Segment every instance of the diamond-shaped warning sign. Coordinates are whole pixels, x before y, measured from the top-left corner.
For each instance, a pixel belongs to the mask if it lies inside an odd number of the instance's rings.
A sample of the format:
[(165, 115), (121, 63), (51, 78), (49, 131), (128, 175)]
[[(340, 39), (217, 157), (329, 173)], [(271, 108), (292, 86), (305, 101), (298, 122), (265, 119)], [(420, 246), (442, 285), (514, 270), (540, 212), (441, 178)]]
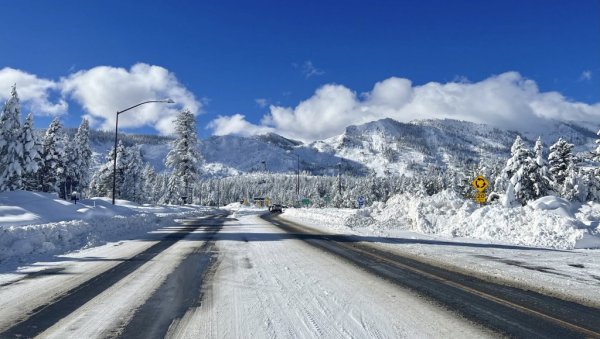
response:
[(483, 192), (489, 185), (488, 181), (482, 176), (478, 176), (473, 180), (472, 185), (475, 188), (480, 192)]

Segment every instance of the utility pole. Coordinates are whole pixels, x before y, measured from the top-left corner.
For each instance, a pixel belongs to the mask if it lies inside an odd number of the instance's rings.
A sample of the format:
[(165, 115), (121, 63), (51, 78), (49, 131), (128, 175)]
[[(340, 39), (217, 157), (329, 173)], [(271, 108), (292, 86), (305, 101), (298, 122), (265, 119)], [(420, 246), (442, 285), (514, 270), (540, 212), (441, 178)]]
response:
[(217, 207), (220, 207), (221, 201), (220, 183), (220, 179), (218, 179), (217, 186), (218, 197), (217, 198)]
[(300, 180), (299, 176), (300, 170), (300, 159), (299, 154), (294, 154), (289, 150), (285, 153), (288, 153), (289, 156), (294, 155), (296, 155), (297, 159), (297, 173), (296, 192), (296, 199), (299, 199), (300, 197)]
[(341, 181), (341, 163), (338, 163), (338, 191), (341, 197), (342, 186)]
[(300, 197), (299, 190), (300, 185), (299, 174), (300, 169), (299, 162), (299, 155), (297, 154), (296, 153), (297, 157), (297, 185), (296, 189), (297, 197), (298, 198)]

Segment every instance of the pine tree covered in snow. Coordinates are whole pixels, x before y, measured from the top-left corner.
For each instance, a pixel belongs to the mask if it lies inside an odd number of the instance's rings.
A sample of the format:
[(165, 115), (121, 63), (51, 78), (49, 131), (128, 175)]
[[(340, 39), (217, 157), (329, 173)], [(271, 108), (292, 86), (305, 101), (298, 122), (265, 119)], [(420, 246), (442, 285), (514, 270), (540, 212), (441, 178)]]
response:
[(154, 169), (150, 164), (146, 163), (142, 171), (142, 178), (144, 179), (142, 188), (143, 196), (142, 202), (149, 203), (157, 203), (160, 198), (160, 192), (157, 192), (156, 184), (157, 180), (157, 175)]
[(517, 136), (511, 148), (511, 156), (508, 160), (501, 176), (496, 181), (495, 185), (497, 192), (505, 192), (508, 194), (509, 187), (513, 192), (517, 200), (523, 205), (528, 201), (537, 198), (535, 183), (533, 180), (537, 169), (537, 165), (535, 161), (533, 152), (526, 148), (520, 136)]
[(549, 178), (549, 174), (546, 160), (543, 153), (543, 145), (540, 137), (539, 136), (535, 143), (534, 150), (535, 155), (534, 168), (531, 174), (531, 180), (534, 184), (535, 197), (538, 198), (544, 196), (546, 196), (551, 189), (551, 182)]
[[(153, 170), (145, 169), (141, 152), (139, 146), (125, 147), (121, 140), (117, 147), (115, 191), (115, 197), (137, 202), (154, 202), (158, 201), (145, 190), (149, 187), (145, 175), (156, 176)], [(112, 197), (114, 162), (114, 149), (110, 149), (105, 162), (94, 174), (91, 179), (89, 186), (91, 194), (101, 196)]]
[(505, 207), (511, 208), (519, 204), (515, 195), (514, 185), (510, 181), (507, 185), (506, 191), (503, 197), (502, 196), (501, 204)]
[(596, 133), (599, 137), (595, 142), (597, 146), (595, 150), (592, 151), (592, 160), (596, 163), (594, 168), (586, 174), (589, 183), (588, 196), (586, 201), (600, 201), (600, 168), (597, 163), (600, 163), (600, 130)]
[(122, 191), (124, 186), (125, 178), (125, 172), (127, 169), (128, 159), (126, 149), (123, 143), (119, 139), (118, 145), (116, 151), (116, 177), (115, 194), (117, 198), (122, 197)]
[(561, 196), (566, 199), (571, 201), (580, 200), (581, 191), (585, 188), (583, 181), (576, 169), (575, 165), (571, 162), (568, 167), (566, 171), (566, 176), (563, 181), (561, 189)]
[(142, 203), (145, 194), (143, 190), (144, 186), (143, 168), (144, 164), (139, 146), (125, 148), (125, 154), (123, 164), (124, 168), (122, 173), (123, 181), (120, 198)]
[(11, 96), (4, 105), (3, 110), (0, 116), (0, 159), (3, 159), (0, 163), (0, 190), (4, 191), (8, 190), (23, 189), (22, 178), (23, 170), (22, 166), (23, 162), (23, 147), (20, 136), (21, 131), (20, 120), (20, 109), (19, 98), (16, 89), (16, 85), (12, 85)]
[(595, 173), (597, 169), (593, 169), (591, 170), (583, 171), (580, 174), (581, 180), (584, 186), (580, 191), (579, 200), (583, 202), (592, 201), (600, 201), (600, 181)]
[(40, 140), (35, 134), (33, 128), (33, 119), (32, 114), (29, 114), (26, 119), (23, 125), (20, 137), (23, 148), (22, 166), (23, 170), (23, 188), (26, 190), (40, 190), (37, 173), (42, 164), (42, 159), (40, 154), (42, 150), (42, 146)]
[(556, 191), (560, 192), (565, 179), (568, 174), (567, 170), (570, 164), (573, 163), (573, 157), (572, 152), (573, 144), (571, 144), (562, 138), (558, 138), (560, 139), (549, 148), (551, 152), (548, 157), (549, 167), (549, 171), (552, 176), (553, 181), (553, 185)]
[(69, 197), (74, 190), (75, 182), (75, 173), (78, 171), (76, 157), (76, 147), (66, 134), (63, 134), (64, 156), (63, 162), (64, 166), (64, 170), (63, 175), (61, 179), (60, 194), (63, 197)]
[(106, 162), (99, 167), (92, 177), (90, 181), (89, 188), (92, 195), (100, 196), (105, 197), (110, 197), (112, 193), (113, 177), (113, 170), (115, 154), (114, 149), (111, 148), (106, 158)]
[(592, 159), (597, 162), (600, 162), (600, 130), (598, 130), (597, 134), (599, 138), (595, 140), (596, 145), (597, 145), (595, 150), (593, 151), (592, 152), (593, 157)]
[(64, 162), (65, 158), (64, 139), (62, 133), (62, 126), (58, 118), (55, 118), (47, 129), (42, 141), (42, 156), (43, 164), (38, 172), (42, 191), (47, 192), (59, 192), (60, 188), (61, 180), (64, 176), (65, 172), (65, 166)]
[(169, 182), (166, 195), (163, 199), (164, 202), (176, 203), (181, 196), (186, 196), (189, 200), (191, 193), (191, 186), (193, 182), (197, 180), (200, 173), (200, 164), (202, 160), (197, 148), (197, 135), (194, 115), (188, 110), (184, 110), (178, 114), (175, 123), (175, 130), (177, 137), (171, 144), (171, 149), (167, 155), (165, 164), (171, 171)]
[(92, 152), (90, 144), (90, 139), (89, 122), (87, 119), (83, 119), (73, 140), (73, 161), (74, 165), (73, 178), (74, 188), (83, 194), (89, 185), (91, 179), (90, 176), (90, 170), (92, 162)]

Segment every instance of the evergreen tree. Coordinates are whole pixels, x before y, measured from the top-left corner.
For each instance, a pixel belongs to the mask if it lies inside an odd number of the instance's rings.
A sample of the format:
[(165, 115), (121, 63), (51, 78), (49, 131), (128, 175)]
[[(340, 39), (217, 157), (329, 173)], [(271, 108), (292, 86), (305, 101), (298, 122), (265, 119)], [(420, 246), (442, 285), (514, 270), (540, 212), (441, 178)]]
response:
[[(145, 175), (157, 176), (153, 171), (150, 172), (147, 165), (145, 170), (141, 153), (139, 146), (125, 147), (120, 140), (117, 146), (115, 193), (115, 198), (124, 199), (137, 202), (157, 202), (151, 195), (152, 192), (147, 192), (146, 179)], [(111, 148), (106, 158), (106, 162), (95, 172), (90, 181), (89, 188), (92, 194), (100, 196), (111, 197), (113, 188), (113, 177), (115, 153)]]
[(165, 182), (163, 183), (162, 190), (163, 194), (160, 200), (161, 203), (172, 204), (176, 204), (181, 202), (181, 197), (185, 195), (184, 191), (182, 190), (182, 186), (184, 186), (182, 178), (172, 174), (165, 178)]
[(83, 119), (73, 140), (73, 148), (74, 152), (73, 157), (74, 168), (73, 175), (73, 183), (76, 190), (80, 191), (83, 195), (85, 190), (89, 185), (90, 181), (90, 172), (92, 161), (92, 152), (90, 144), (90, 139), (89, 122), (87, 119)]
[(0, 159), (3, 159), (0, 163), (0, 191), (23, 189), (22, 177), (23, 171), (22, 165), (23, 163), (23, 147), (20, 136), (21, 131), (20, 120), (20, 107), (19, 98), (16, 89), (16, 85), (12, 85), (11, 96), (4, 105), (3, 110), (0, 116)]
[(577, 172), (575, 165), (571, 162), (568, 167), (566, 172), (566, 176), (563, 181), (561, 192), (561, 196), (566, 199), (572, 201), (580, 200), (579, 198), (581, 191), (583, 187), (582, 179)]
[(153, 167), (148, 163), (146, 163), (142, 171), (143, 185), (142, 189), (143, 193), (143, 202), (148, 203), (157, 203), (159, 199), (157, 195), (156, 185), (157, 179), (157, 175)]
[(29, 114), (26, 119), (23, 125), (20, 137), (21, 141), (20, 142), (23, 146), (22, 169), (23, 167), (23, 188), (31, 191), (36, 190), (40, 190), (39, 181), (38, 183), (37, 173), (42, 164), (42, 159), (40, 154), (42, 150), (41, 143), (38, 137), (34, 134), (32, 114)]
[(123, 176), (123, 183), (121, 189), (121, 198), (141, 203), (143, 200), (144, 190), (143, 192), (144, 184), (144, 179), (142, 175), (143, 167), (143, 160), (139, 146), (133, 146), (125, 149)]
[(515, 195), (514, 186), (510, 181), (507, 185), (506, 192), (502, 198), (501, 202), (503, 206), (508, 208), (513, 207), (518, 204), (517, 199)]
[(98, 169), (93, 175), (90, 181), (89, 188), (92, 195), (104, 197), (110, 197), (112, 193), (113, 163), (115, 154), (114, 149), (111, 149), (106, 157), (105, 163), (101, 165)]
[(568, 170), (569, 165), (573, 163), (573, 157), (572, 152), (573, 144), (571, 144), (562, 138), (559, 138), (559, 140), (549, 148), (551, 152), (548, 157), (549, 165), (549, 171), (552, 176), (554, 186), (557, 192), (560, 192), (565, 179), (568, 174), (567, 168)]
[(538, 198), (547, 195), (551, 188), (551, 183), (549, 178), (549, 174), (546, 161), (543, 155), (543, 145), (540, 137), (538, 137), (534, 146), (535, 160), (533, 164), (534, 166), (530, 178), (534, 185), (535, 198)]
[(42, 191), (47, 192), (59, 192), (60, 181), (63, 177), (65, 172), (64, 163), (65, 150), (64, 149), (64, 140), (62, 136), (62, 127), (58, 118), (55, 118), (47, 129), (42, 142), (42, 155), (43, 165), (38, 172)]
[(592, 160), (596, 162), (594, 169), (590, 172), (588, 172), (589, 191), (586, 201), (600, 201), (600, 168), (598, 163), (600, 163), (600, 130), (596, 133), (599, 137), (595, 142), (597, 144), (596, 149), (592, 151)]
[(598, 130), (597, 134), (599, 137), (599, 138), (595, 140), (596, 145), (597, 145), (595, 150), (593, 151), (592, 152), (593, 157), (592, 159), (597, 162), (600, 162), (600, 130)]
[(66, 199), (70, 196), (73, 191), (75, 174), (77, 171), (77, 165), (75, 145), (70, 141), (68, 135), (63, 134), (64, 155), (63, 160), (64, 167), (64, 171), (60, 180), (60, 195)]
[(580, 197), (581, 202), (591, 201), (600, 201), (600, 180), (596, 174), (598, 169), (594, 168), (593, 170), (588, 170), (582, 174), (583, 181), (586, 187), (586, 192), (581, 192)]
[[(127, 165), (128, 161), (125, 147), (121, 140), (119, 140), (117, 148), (116, 157), (116, 169), (115, 192), (115, 198), (122, 198), (122, 190), (124, 186), (125, 176), (125, 172), (127, 169)], [(112, 191), (112, 181), (111, 183), (111, 193)], [(112, 172), (110, 176), (112, 180)]]
[(507, 162), (501, 176), (496, 180), (495, 187), (497, 191), (502, 190), (508, 194), (508, 189), (511, 189), (518, 202), (523, 205), (530, 200), (535, 199), (536, 195), (535, 183), (532, 178), (537, 166), (533, 158), (534, 154), (530, 150), (526, 148), (520, 136), (517, 136), (511, 148), (511, 157)]
[(184, 110), (178, 114), (175, 123), (175, 130), (177, 137), (171, 144), (171, 149), (168, 154), (166, 159), (165, 164), (171, 171), (169, 182), (164, 200), (165, 202), (176, 203), (181, 196), (186, 196), (191, 202), (191, 186), (193, 182), (197, 180), (200, 173), (201, 156), (197, 149), (197, 135), (194, 115), (188, 110)]

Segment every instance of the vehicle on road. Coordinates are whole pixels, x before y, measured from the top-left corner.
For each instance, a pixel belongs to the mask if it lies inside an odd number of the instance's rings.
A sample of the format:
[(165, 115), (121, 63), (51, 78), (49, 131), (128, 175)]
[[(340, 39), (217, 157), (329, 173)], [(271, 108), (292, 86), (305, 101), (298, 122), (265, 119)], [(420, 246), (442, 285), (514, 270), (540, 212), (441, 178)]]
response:
[(270, 206), (269, 207), (269, 211), (272, 213), (282, 213), (283, 211), (283, 206), (279, 204), (274, 204)]

